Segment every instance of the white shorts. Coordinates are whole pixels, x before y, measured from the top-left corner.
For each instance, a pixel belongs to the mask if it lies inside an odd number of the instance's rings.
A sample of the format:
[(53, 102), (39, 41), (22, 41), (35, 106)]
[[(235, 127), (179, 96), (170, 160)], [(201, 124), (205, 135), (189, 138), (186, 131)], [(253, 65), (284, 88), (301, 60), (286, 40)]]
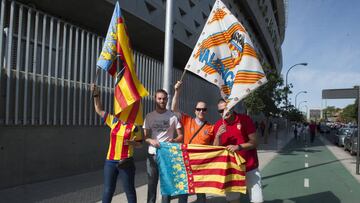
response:
[[(261, 180), (261, 175), (257, 167), (256, 169), (246, 172), (246, 181), (247, 191), (249, 195), (250, 201), (251, 202), (263, 202), (263, 198)], [(231, 193), (226, 193), (226, 200), (228, 201), (232, 201), (236, 200), (240, 198), (240, 193), (230, 192)]]

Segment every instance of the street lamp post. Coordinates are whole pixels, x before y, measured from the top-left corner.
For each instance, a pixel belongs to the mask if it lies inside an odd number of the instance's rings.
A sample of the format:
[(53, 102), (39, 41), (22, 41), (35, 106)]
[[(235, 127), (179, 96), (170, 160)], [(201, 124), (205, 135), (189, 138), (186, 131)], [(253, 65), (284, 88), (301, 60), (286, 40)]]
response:
[(306, 95), (307, 91), (301, 91), (297, 93), (295, 97), (295, 108), (297, 105), (297, 96), (302, 93), (305, 93)]
[[(288, 96), (288, 74), (290, 70), (299, 65), (306, 66), (309, 64), (307, 63), (299, 63), (297, 64), (296, 64), (290, 67), (287, 72), (286, 75), (285, 82), (286, 80), (285, 84), (287, 89), (286, 96), (286, 104), (285, 108), (288, 113), (289, 109)], [(288, 130), (288, 118), (286, 118), (286, 127)]]
[(308, 118), (308, 106), (306, 105), (303, 106), (306, 108), (305, 112), (305, 116), (307, 120)]
[(300, 109), (300, 105), (303, 103), (307, 103), (307, 101), (301, 101), (298, 106), (298, 109)]
[[(306, 66), (309, 64), (307, 63), (299, 63), (297, 64), (296, 64), (290, 67), (287, 72), (286, 74), (286, 78), (285, 79), (286, 83), (285, 83), (287, 90), (288, 88), (288, 74), (290, 70), (299, 65)], [(288, 102), (288, 92), (286, 92), (286, 109), (288, 110), (289, 103)]]

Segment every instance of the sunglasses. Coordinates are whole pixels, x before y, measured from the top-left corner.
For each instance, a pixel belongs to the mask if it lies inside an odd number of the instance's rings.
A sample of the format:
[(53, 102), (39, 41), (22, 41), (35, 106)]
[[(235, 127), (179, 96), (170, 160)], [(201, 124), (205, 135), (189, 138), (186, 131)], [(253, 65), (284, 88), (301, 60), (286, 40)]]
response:
[(195, 108), (196, 111), (200, 111), (205, 112), (207, 111), (207, 108)]
[[(220, 109), (219, 108), (218, 113), (223, 114), (225, 109)], [(234, 109), (231, 109), (227, 112), (231, 113), (233, 110)]]

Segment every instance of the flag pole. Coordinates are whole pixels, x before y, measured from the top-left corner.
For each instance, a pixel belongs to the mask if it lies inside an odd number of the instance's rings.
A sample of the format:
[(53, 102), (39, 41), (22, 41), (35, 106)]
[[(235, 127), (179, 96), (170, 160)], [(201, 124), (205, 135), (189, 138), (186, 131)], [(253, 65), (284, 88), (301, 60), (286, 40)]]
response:
[(187, 73), (187, 68), (186, 70), (185, 68), (180, 79), (180, 81), (183, 81), (183, 76), (184, 78), (186, 71)]
[(96, 84), (97, 82), (98, 76), (100, 72), (100, 69), (98, 68), (96, 68), (96, 73), (93, 83)]

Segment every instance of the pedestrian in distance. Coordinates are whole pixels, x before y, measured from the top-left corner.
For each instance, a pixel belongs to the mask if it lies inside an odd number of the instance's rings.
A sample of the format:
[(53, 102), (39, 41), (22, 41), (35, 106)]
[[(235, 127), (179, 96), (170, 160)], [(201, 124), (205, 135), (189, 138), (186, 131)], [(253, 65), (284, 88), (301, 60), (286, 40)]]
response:
[[(155, 92), (155, 110), (147, 114), (143, 125), (145, 142), (149, 144), (146, 164), (147, 168), (148, 185), (147, 200), (148, 203), (156, 203), (157, 187), (159, 177), (159, 172), (158, 165), (156, 157), (156, 148), (160, 148), (160, 142), (183, 142), (183, 134), (181, 129), (181, 125), (178, 119), (174, 113), (166, 108), (168, 100), (168, 94), (164, 89), (160, 89)], [(164, 195), (162, 197), (162, 203), (170, 203), (170, 196)], [(175, 139), (175, 132), (178, 135)]]
[(270, 120), (268, 127), (268, 134), (270, 135), (272, 130), (273, 124)]
[(111, 129), (110, 136), (110, 142), (104, 168), (104, 187), (102, 201), (103, 203), (107, 203), (111, 202), (116, 187), (117, 177), (119, 176), (125, 192), (128, 203), (137, 203), (137, 197), (134, 183), (135, 173), (135, 166), (133, 157), (134, 147), (141, 147), (142, 143), (141, 127), (136, 126), (132, 123), (127, 123), (120, 120), (113, 115), (104, 111), (100, 99), (100, 92), (95, 84), (91, 84), (90, 90), (91, 89), (94, 100), (94, 105), (96, 113), (100, 116), (105, 124)]
[(311, 143), (313, 143), (315, 138), (316, 132), (317, 127), (315, 122), (312, 120), (311, 121), (311, 122), (309, 126), (309, 130), (310, 138)]
[[(207, 110), (207, 104), (203, 101), (197, 101), (194, 109), (195, 117), (196, 118), (192, 118), (192, 117), (180, 111), (178, 106), (182, 83), (183, 82), (179, 81), (174, 86), (175, 93), (174, 91), (174, 97), (173, 97), (171, 110), (178, 115), (179, 118), (184, 130), (184, 144), (191, 144), (212, 145), (214, 139), (213, 132), (213, 126), (207, 122), (206, 118)], [(197, 194), (197, 198), (196, 202), (201, 203), (206, 203), (206, 194)], [(179, 196), (179, 202), (187, 202), (187, 195)]]
[(273, 129), (275, 136), (276, 139), (278, 139), (278, 124), (279, 123), (275, 122), (273, 124)]
[(293, 131), (295, 140), (299, 139), (298, 138), (298, 129), (297, 124), (296, 122), (293, 126)]
[(260, 124), (260, 126), (261, 136), (264, 137), (265, 131), (265, 123), (263, 119)]
[[(251, 202), (263, 202), (263, 198), (261, 182), (261, 176), (260, 172), (258, 168), (259, 164), (257, 152), (256, 148), (258, 144), (256, 133), (256, 129), (252, 120), (249, 116), (241, 114), (236, 113), (232, 110), (228, 111), (225, 116), (223, 115), (226, 105), (225, 100), (221, 99), (218, 103), (218, 111), (223, 118), (219, 120), (215, 123), (214, 128), (215, 139), (213, 144), (217, 146), (225, 146), (230, 151), (237, 153), (241, 156), (246, 160), (246, 184), (248, 191), (249, 197)], [(231, 203), (239, 203), (240, 193), (226, 193), (226, 199)]]

